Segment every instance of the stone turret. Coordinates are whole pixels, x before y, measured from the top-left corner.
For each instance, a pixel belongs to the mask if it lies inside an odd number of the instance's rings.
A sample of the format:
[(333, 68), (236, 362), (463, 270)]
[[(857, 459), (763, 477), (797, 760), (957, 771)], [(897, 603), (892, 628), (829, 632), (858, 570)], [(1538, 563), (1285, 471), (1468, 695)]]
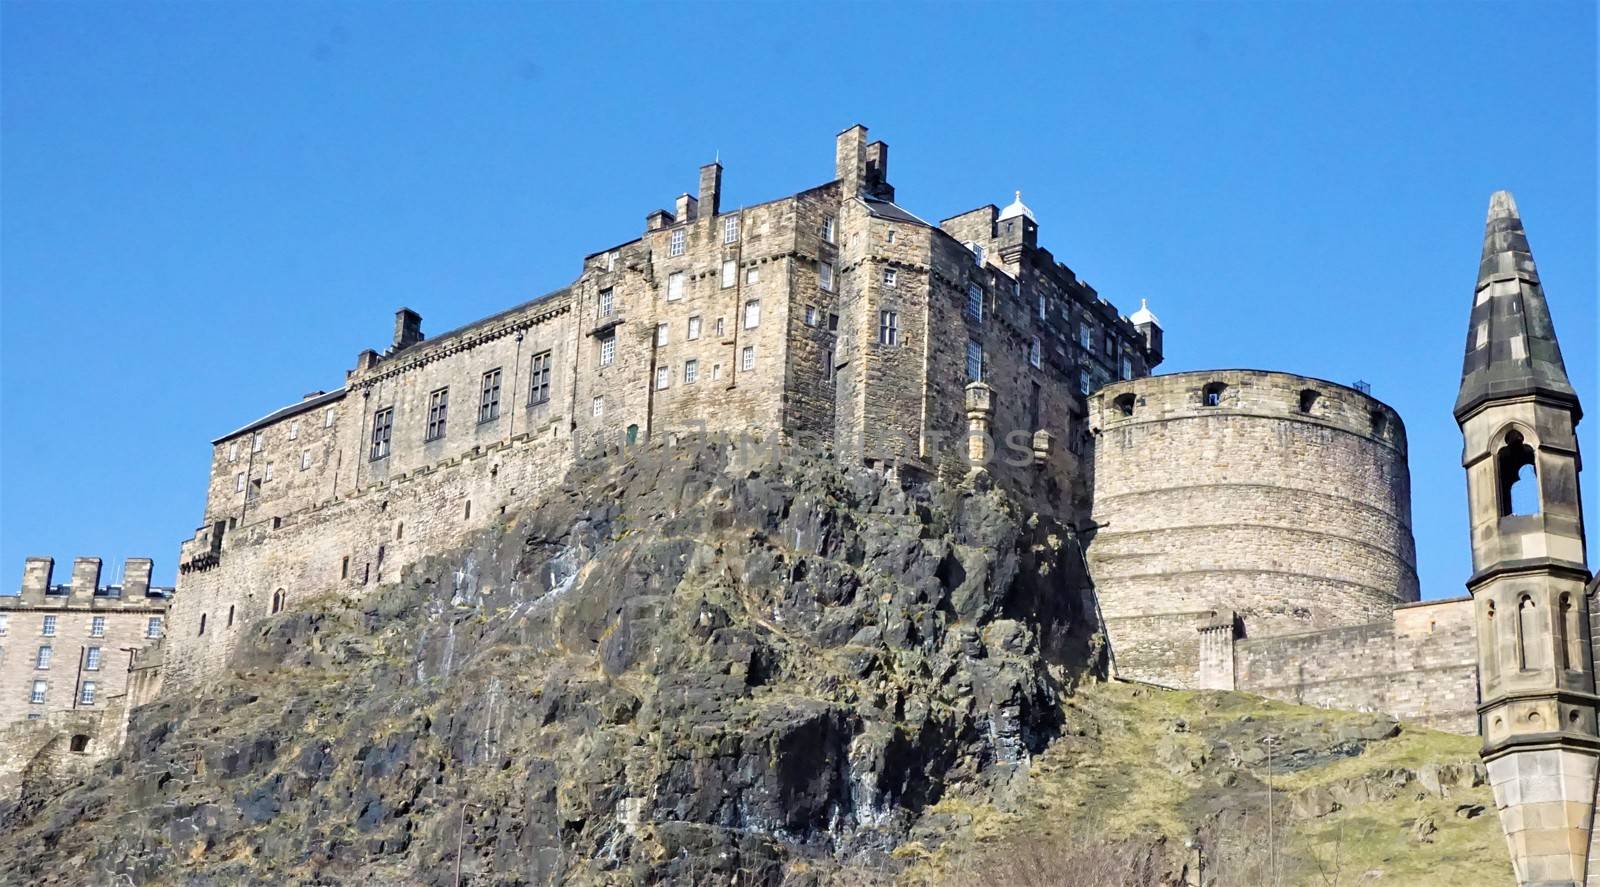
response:
[(1492, 196), (1466, 348), (1461, 388), (1454, 412), (1463, 434), (1472, 540), (1473, 574), (1466, 584), (1473, 599), (1478, 643), (1482, 750), (1519, 885), (1574, 887), (1585, 884), (1600, 748), (1586, 585), (1589, 579), (1579, 497), (1577, 426), (1582, 411), (1564, 368), (1549, 311), (1514, 199), (1504, 190)]

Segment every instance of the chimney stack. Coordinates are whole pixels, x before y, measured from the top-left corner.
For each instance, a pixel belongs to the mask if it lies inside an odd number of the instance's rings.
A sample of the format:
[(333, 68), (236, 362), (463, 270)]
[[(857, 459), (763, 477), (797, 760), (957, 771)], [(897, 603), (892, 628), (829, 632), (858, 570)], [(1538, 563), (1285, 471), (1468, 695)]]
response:
[(675, 219), (672, 213), (662, 209), (658, 209), (651, 212), (647, 217), (647, 231), (653, 231), (660, 230), (675, 223)]
[(888, 182), (889, 147), (886, 143), (880, 140), (868, 144), (865, 149), (865, 182), (868, 193), (886, 200), (894, 200), (894, 189)]
[(846, 198), (858, 195), (861, 191), (865, 176), (867, 127), (857, 124), (839, 134), (836, 141), (836, 179), (841, 182)]
[(92, 600), (98, 588), (102, 562), (100, 558), (81, 557), (74, 560), (70, 595), (73, 600)]
[(720, 213), (720, 186), (723, 169), (720, 163), (704, 164), (700, 169), (699, 186), (699, 204), (707, 208), (708, 214), (714, 217)]
[(418, 313), (408, 308), (402, 307), (396, 312), (393, 345), (393, 350), (397, 351), (415, 344), (421, 341), (425, 338), (421, 328), (422, 317)]
[(698, 200), (687, 192), (678, 196), (676, 203), (676, 218), (680, 221), (687, 222), (692, 221), (698, 216)]
[(148, 596), (153, 566), (153, 561), (148, 558), (128, 558), (125, 562), (122, 586), (122, 595), (124, 599), (140, 598)]
[(21, 594), (33, 602), (42, 602), (52, 580), (54, 560), (49, 557), (28, 557), (25, 562), (25, 566), (21, 589)]

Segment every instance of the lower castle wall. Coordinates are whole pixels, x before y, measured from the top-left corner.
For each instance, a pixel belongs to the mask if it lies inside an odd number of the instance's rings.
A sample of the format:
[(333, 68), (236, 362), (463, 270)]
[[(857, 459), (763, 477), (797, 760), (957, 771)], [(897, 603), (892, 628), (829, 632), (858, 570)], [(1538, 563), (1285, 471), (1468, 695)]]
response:
[(1477, 735), (1477, 667), (1472, 605), (1469, 597), (1408, 605), (1396, 609), (1392, 621), (1237, 641), (1234, 654), (1237, 689), (1300, 704), (1360, 711), (1380, 711), (1430, 728), (1468, 735)]
[(403, 569), (427, 554), (448, 548), (472, 531), (492, 525), (512, 503), (523, 501), (558, 484), (573, 461), (572, 438), (558, 423), (548, 423), (512, 440), (362, 489), (359, 493), (293, 514), (239, 527), (226, 533), (218, 566), (180, 575), (168, 625), (162, 692), (195, 685), (219, 675), (246, 627), (271, 614), (275, 593), (282, 591), (286, 608), (325, 592), (356, 594), (399, 577)]

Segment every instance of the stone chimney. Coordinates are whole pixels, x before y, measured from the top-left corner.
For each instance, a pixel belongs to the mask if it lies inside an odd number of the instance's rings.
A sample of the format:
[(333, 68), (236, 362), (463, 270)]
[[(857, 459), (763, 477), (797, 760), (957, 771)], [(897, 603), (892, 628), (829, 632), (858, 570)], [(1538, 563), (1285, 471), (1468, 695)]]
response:
[(153, 561), (148, 558), (128, 558), (125, 562), (123, 574), (122, 595), (125, 599), (141, 598), (148, 595), (153, 567)]
[(25, 562), (24, 574), (21, 587), (21, 595), (33, 602), (41, 602), (49, 587), (52, 580), (54, 561), (49, 557), (28, 557)]
[(403, 307), (396, 311), (393, 344), (393, 350), (397, 351), (415, 344), (421, 341), (425, 338), (421, 328), (422, 317), (418, 313), (408, 308)]
[(677, 219), (684, 222), (693, 221), (698, 215), (698, 199), (692, 195), (685, 193), (678, 196), (675, 209)]
[(100, 558), (82, 557), (74, 559), (70, 593), (72, 600), (91, 601), (98, 588), (102, 563)]
[(867, 145), (865, 151), (865, 190), (873, 196), (892, 201), (894, 197), (894, 189), (888, 182), (889, 146), (880, 140)]
[(866, 177), (866, 144), (867, 128), (858, 124), (838, 134), (836, 141), (836, 180), (840, 181), (845, 197), (853, 197), (860, 193)]
[(653, 231), (660, 230), (675, 223), (675, 219), (672, 213), (662, 209), (658, 209), (651, 212), (647, 217), (647, 231)]
[(706, 213), (712, 216), (718, 215), (720, 211), (720, 188), (723, 168), (719, 163), (715, 162), (710, 164), (703, 165), (700, 169), (699, 184), (699, 205), (706, 208)]

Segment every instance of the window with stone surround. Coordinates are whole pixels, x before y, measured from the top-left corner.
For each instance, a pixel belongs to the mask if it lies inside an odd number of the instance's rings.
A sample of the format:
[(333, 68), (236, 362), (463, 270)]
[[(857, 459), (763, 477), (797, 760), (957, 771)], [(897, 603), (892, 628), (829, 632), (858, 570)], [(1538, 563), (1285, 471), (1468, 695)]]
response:
[(760, 300), (753, 299), (745, 302), (744, 306), (743, 321), (743, 325), (745, 329), (752, 329), (758, 326), (760, 321)]
[(668, 341), (668, 323), (658, 323), (656, 328), (655, 343), (655, 347), (659, 348), (665, 346)]
[(813, 327), (817, 325), (817, 311), (814, 305), (806, 305), (804, 308), (803, 321), (805, 325)]
[(42, 645), (36, 650), (35, 668), (41, 670), (49, 669), (53, 652), (51, 645)]
[(239, 445), (237, 440), (229, 443), (227, 461), (230, 463), (237, 462), (238, 454)]
[(891, 310), (882, 310), (880, 314), (880, 318), (878, 330), (878, 340), (880, 345), (891, 346), (898, 345), (898, 313)]
[(609, 332), (600, 337), (599, 348), (599, 365), (603, 367), (612, 365), (615, 359), (616, 349), (616, 337), (614, 332)]
[(308, 470), (312, 464), (312, 451), (308, 449), (302, 451), (300, 463), (300, 471)]
[(202, 636), (206, 633), (208, 614), (202, 613), (199, 618), (197, 632), (197, 636)]
[(425, 435), (425, 441), (434, 441), (444, 438), (446, 434), (448, 411), (448, 388), (441, 388), (430, 394)]
[(718, 364), (713, 364), (711, 374), (711, 379), (714, 381), (721, 380), (722, 368), (719, 362)]
[(369, 459), (376, 460), (389, 456), (393, 421), (393, 407), (378, 409), (374, 415)]
[(686, 333), (686, 340), (691, 341), (698, 340), (701, 335), (702, 320), (698, 314), (687, 318)]
[(323, 428), (329, 428), (334, 425), (335, 417), (335, 411), (333, 407), (329, 407), (324, 410), (324, 415)]
[(834, 288), (834, 265), (830, 262), (819, 262), (819, 288), (824, 291), (832, 292)]
[(686, 233), (683, 228), (678, 228), (671, 232), (669, 239), (669, 255), (675, 257), (683, 255), (685, 251)]
[(85, 654), (85, 669), (90, 671), (99, 670), (101, 667), (102, 649), (97, 646), (87, 647)]
[(45, 615), (42, 620), (41, 633), (42, 636), (55, 636), (57, 633), (58, 617), (54, 615)]
[(1047, 318), (1047, 303), (1046, 296), (1041, 292), (1037, 298), (1037, 314), (1039, 319), (1043, 320)]
[(614, 289), (609, 286), (599, 291), (598, 302), (598, 313), (600, 317), (609, 317), (614, 313), (615, 309)]
[(698, 361), (695, 359), (687, 359), (684, 364), (683, 375), (683, 382), (686, 384), (692, 384), (696, 382), (698, 377)]
[(684, 294), (684, 272), (672, 272), (668, 277), (668, 285), (667, 298), (670, 302), (682, 299)]
[(656, 372), (655, 387), (659, 390), (665, 389), (669, 387), (671, 383), (671, 371), (670, 366), (663, 365), (657, 367)]
[(1131, 380), (1134, 376), (1134, 371), (1132, 359), (1124, 355), (1121, 360), (1121, 379), (1126, 380)]
[(755, 267), (751, 267), (746, 270), (745, 277), (745, 284), (750, 285), (758, 283), (760, 279), (760, 269)]
[(158, 616), (152, 616), (147, 619), (147, 624), (145, 633), (145, 637), (152, 639), (160, 638), (162, 634), (162, 617)]
[(831, 347), (824, 350), (823, 369), (823, 380), (830, 381), (834, 378), (835, 350)]
[(1079, 328), (1079, 343), (1082, 348), (1092, 352), (1094, 331), (1092, 326), (1085, 321)]
[(754, 346), (746, 346), (742, 349), (741, 356), (741, 369), (747, 371), (753, 370), (755, 365), (755, 350)]
[(1223, 395), (1227, 387), (1225, 383), (1217, 382), (1213, 382), (1204, 386), (1202, 390), (1202, 405), (1210, 407), (1220, 406), (1222, 401)]
[(529, 404), (534, 405), (546, 403), (550, 400), (553, 364), (552, 351), (546, 350), (532, 356), (530, 370), (530, 389)]
[(34, 680), (31, 688), (29, 700), (31, 704), (42, 704), (46, 701), (47, 689), (47, 682), (43, 680)]
[(739, 234), (739, 218), (736, 216), (729, 216), (724, 219), (723, 224), (723, 244), (731, 244), (737, 242)]
[(972, 283), (967, 286), (965, 313), (968, 318), (981, 323), (983, 319), (984, 309), (984, 296), (983, 291), (977, 283)]
[(96, 696), (96, 681), (85, 681), (81, 684), (79, 703), (81, 705), (94, 705)]
[(480, 400), (480, 407), (478, 419), (480, 423), (497, 419), (500, 413), (501, 368), (496, 368), (484, 374), (482, 380)]
[(605, 405), (603, 396), (596, 396), (592, 399), (591, 412), (593, 417), (601, 417), (604, 415)]
[(1081, 369), (1079, 375), (1079, 386), (1081, 394), (1088, 395), (1093, 389), (1093, 382), (1090, 372), (1086, 369)]
[(253, 434), (252, 439), (251, 452), (260, 452), (264, 446), (264, 437), (263, 433), (258, 431)]
[(1527, 444), (1521, 432), (1513, 430), (1506, 434), (1505, 441), (1496, 458), (1499, 487), (1499, 503), (1501, 516), (1526, 515), (1537, 515), (1540, 510), (1540, 504), (1535, 451)]
[(106, 622), (106, 616), (96, 615), (91, 618), (89, 635), (96, 638), (105, 636)]
[(966, 374), (969, 381), (981, 381), (983, 377), (983, 350), (981, 345), (978, 341), (969, 339), (966, 348)]
[(837, 313), (830, 313), (828, 316), (828, 321), (827, 330), (830, 332), (837, 332), (839, 324), (839, 317)]
[(882, 280), (885, 287), (896, 287), (898, 278), (897, 270), (893, 268), (885, 268), (882, 273)]
[(724, 289), (733, 287), (737, 281), (737, 263), (733, 260), (727, 260), (722, 263), (720, 277), (720, 287)]
[(1042, 346), (1039, 337), (1033, 337), (1030, 341), (1028, 347), (1028, 360), (1031, 366), (1035, 368), (1040, 368), (1042, 361)]
[(299, 435), (299, 423), (297, 419), (289, 424), (288, 437), (291, 440), (296, 440)]
[(722, 338), (725, 334), (725, 327), (724, 318), (720, 317), (716, 317), (714, 324), (714, 333), (717, 338)]
[(273, 479), (274, 473), (274, 469), (273, 462), (269, 460), (265, 463), (263, 477), (263, 481), (269, 481)]
[(836, 221), (834, 217), (828, 216), (823, 219), (820, 232), (821, 239), (825, 242), (830, 244), (835, 242), (835, 235)]

